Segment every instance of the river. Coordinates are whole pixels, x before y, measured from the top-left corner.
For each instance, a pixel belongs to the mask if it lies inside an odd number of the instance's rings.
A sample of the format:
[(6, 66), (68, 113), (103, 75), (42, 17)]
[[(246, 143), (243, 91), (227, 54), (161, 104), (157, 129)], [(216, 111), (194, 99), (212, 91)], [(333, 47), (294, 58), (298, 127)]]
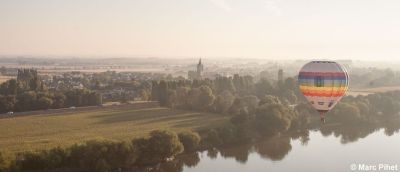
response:
[(151, 171), (180, 172), (261, 172), (271, 171), (272, 172), (287, 172), (294, 171), (303, 172), (316, 171), (321, 172), (325, 171), (329, 172), (348, 171), (396, 171), (400, 171), (400, 138), (397, 130), (370, 128), (335, 127), (335, 129), (326, 129), (306, 131), (305, 133), (270, 138), (256, 143), (247, 145), (233, 146), (228, 148), (198, 152), (192, 155), (186, 155), (173, 162), (159, 166)]

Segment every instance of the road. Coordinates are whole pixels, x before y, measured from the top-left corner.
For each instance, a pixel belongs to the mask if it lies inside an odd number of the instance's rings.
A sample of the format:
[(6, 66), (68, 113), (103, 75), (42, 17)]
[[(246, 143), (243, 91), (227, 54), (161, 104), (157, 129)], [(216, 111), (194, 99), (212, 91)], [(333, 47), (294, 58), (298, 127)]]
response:
[(95, 111), (101, 109), (112, 109), (139, 108), (154, 107), (159, 106), (158, 102), (152, 101), (142, 101), (140, 102), (135, 102), (127, 104), (116, 104), (97, 106), (87, 106), (83, 107), (67, 108), (54, 109), (40, 110), (35, 111), (19, 112), (15, 112), (11, 115), (6, 113), (0, 114), (0, 119), (7, 118), (11, 118), (24, 116), (33, 115), (53, 114), (55, 115), (64, 113), (69, 112), (78, 112), (91, 111)]

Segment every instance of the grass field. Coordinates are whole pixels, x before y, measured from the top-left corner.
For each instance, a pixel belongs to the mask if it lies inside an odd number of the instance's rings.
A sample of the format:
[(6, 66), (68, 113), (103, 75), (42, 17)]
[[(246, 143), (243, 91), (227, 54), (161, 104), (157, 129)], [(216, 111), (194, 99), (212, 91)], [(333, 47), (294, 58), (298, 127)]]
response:
[(137, 137), (144, 137), (151, 131), (157, 129), (169, 129), (177, 132), (190, 129), (198, 129), (210, 127), (226, 122), (227, 117), (216, 114), (184, 111), (157, 107), (151, 108), (109, 108), (77, 112), (70, 112), (54, 113), (38, 115), (31, 115), (7, 118), (0, 119), (0, 150), (6, 149), (12, 152), (18, 152), (30, 150), (37, 150), (60, 146), (64, 147), (76, 143), (81, 143), (88, 140), (95, 139), (128, 140)]

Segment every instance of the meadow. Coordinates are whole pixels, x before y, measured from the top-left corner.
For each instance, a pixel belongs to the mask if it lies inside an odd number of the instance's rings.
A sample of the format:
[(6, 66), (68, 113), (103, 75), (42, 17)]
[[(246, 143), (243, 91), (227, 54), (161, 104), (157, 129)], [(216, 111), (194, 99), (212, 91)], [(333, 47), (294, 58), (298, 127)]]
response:
[(58, 146), (64, 147), (94, 139), (123, 140), (129, 140), (140, 137), (146, 137), (150, 131), (158, 129), (166, 129), (178, 132), (186, 130), (199, 130), (219, 125), (227, 121), (228, 117), (217, 114), (177, 110), (155, 106), (153, 107), (146, 107), (118, 106), (114, 107), (93, 108), (88, 110), (71, 110), (69, 111), (36, 113), (31, 115), (27, 114), (20, 116), (9, 117), (0, 119), (0, 150), (6, 150), (12, 152), (32, 151), (51, 148)]

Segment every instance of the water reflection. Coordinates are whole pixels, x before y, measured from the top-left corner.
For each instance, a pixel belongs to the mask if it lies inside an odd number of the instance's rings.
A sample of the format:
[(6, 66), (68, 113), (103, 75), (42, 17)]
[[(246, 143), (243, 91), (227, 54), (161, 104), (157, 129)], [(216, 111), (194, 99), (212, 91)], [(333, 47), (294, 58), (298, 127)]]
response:
[[(372, 124), (366, 125), (351, 125), (329, 124), (309, 129), (295, 131), (263, 140), (252, 144), (245, 144), (220, 148), (215, 148), (198, 153), (182, 155), (171, 161), (149, 168), (134, 171), (165, 172), (181, 172), (214, 171), (218, 169), (223, 169), (229, 171), (300, 171), (304, 170), (315, 171), (349, 171), (348, 165), (354, 162), (389, 162), (398, 161), (396, 155), (400, 154), (400, 150), (396, 148), (400, 143), (400, 139), (396, 137), (388, 138), (398, 132), (400, 128), (398, 120), (385, 122), (385, 125)], [(368, 136), (372, 138), (366, 141), (356, 144)], [(379, 142), (386, 139), (390, 140), (383, 143)]]

